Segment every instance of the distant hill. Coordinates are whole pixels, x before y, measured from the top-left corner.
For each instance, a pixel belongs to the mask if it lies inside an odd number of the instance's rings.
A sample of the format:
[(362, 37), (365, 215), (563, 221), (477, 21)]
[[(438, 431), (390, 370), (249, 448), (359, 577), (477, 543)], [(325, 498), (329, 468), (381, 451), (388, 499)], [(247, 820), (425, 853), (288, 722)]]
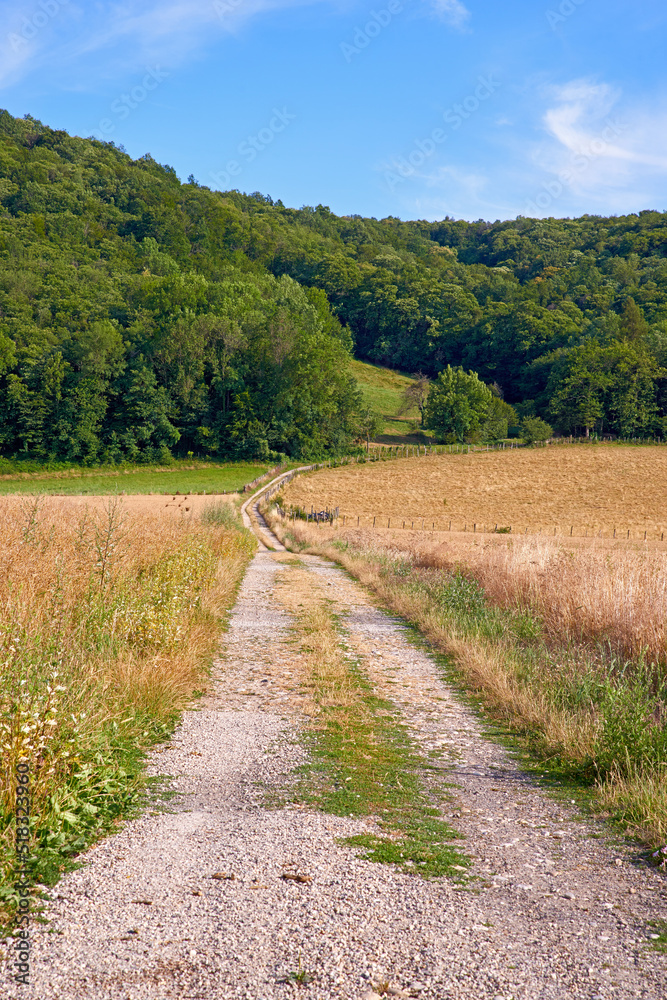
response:
[(665, 433), (667, 406), (664, 365), (667, 360), (667, 213), (648, 211), (626, 217), (467, 223), (450, 219), (436, 222), (338, 217), (322, 206), (293, 209), (260, 194), (217, 193), (194, 182), (181, 184), (173, 169), (147, 155), (135, 161), (115, 145), (55, 132), (32, 118), (16, 119), (2, 111), (0, 123), (0, 448), (4, 454), (48, 455), (85, 461), (125, 457), (155, 460), (169, 452), (262, 458), (281, 452), (300, 457), (345, 450), (354, 438), (361, 399), (349, 367), (350, 355), (399, 370), (434, 375), (447, 364), (476, 370), (524, 415), (540, 414), (567, 433), (585, 428), (627, 436)]

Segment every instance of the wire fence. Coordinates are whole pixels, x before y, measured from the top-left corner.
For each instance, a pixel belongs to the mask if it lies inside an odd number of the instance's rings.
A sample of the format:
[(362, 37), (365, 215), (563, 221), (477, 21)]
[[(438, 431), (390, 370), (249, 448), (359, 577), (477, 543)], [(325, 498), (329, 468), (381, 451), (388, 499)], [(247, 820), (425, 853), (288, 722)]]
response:
[(426, 517), (408, 518), (373, 515), (340, 514), (339, 508), (323, 507), (322, 515), (327, 511), (328, 516), (305, 516), (297, 508), (285, 509), (278, 507), (277, 511), (283, 520), (313, 520), (337, 522), (338, 526), (404, 531), (417, 531), (427, 533), (465, 533), (485, 535), (494, 534), (517, 536), (534, 535), (545, 537), (576, 538), (591, 538), (646, 541), (664, 541), (666, 529), (661, 527), (653, 528), (593, 526), (520, 526), (497, 523), (492, 525), (461, 521), (439, 522)]
[[(661, 527), (641, 527), (585, 525), (529, 526), (506, 525), (499, 522), (492, 525), (473, 522), (435, 521), (426, 517), (406, 518), (383, 515), (341, 515), (339, 507), (322, 506), (318, 511), (312, 505), (310, 514), (298, 507), (284, 508), (278, 504), (277, 511), (283, 520), (304, 520), (318, 522), (337, 523), (343, 527), (366, 527), (429, 532), (458, 532), (478, 534), (539, 535), (546, 537), (599, 538), (651, 541), (664, 541), (666, 528)], [(394, 459), (435, 455), (507, 450), (526, 446), (523, 442), (498, 442), (485, 445), (460, 444), (442, 445), (415, 445), (385, 446), (365, 455), (347, 456), (313, 464), (292, 470), (262, 494), (262, 501), (269, 502), (298, 475), (323, 469), (386, 461)], [(589, 443), (599, 443), (599, 439), (567, 437), (542, 442), (543, 446)], [(642, 445), (658, 445), (666, 442), (651, 438), (615, 439), (614, 443)]]

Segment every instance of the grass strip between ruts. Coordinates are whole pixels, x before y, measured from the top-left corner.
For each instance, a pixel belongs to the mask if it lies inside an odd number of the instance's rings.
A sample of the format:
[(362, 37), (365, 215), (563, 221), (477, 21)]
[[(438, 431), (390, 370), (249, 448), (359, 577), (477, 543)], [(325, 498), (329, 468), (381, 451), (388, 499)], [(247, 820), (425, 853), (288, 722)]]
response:
[(375, 696), (358, 659), (344, 657), (344, 631), (331, 609), (320, 603), (297, 616), (301, 645), (309, 671), (316, 720), (306, 736), (312, 759), (302, 768), (297, 796), (336, 816), (376, 816), (381, 833), (365, 833), (346, 838), (345, 843), (365, 849), (363, 857), (371, 861), (396, 865), (403, 871), (427, 878), (448, 876), (461, 883), (469, 879), (470, 860), (454, 842), (462, 836), (441, 818), (440, 804), (449, 798), (440, 768), (422, 757), (394, 705)]

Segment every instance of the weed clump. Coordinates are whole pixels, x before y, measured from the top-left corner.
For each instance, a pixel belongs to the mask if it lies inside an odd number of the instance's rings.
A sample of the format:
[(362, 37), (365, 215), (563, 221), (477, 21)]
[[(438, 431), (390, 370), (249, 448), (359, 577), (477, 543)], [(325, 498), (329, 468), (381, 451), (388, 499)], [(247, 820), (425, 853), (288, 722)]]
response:
[(210, 526), (219, 527), (240, 531), (244, 531), (243, 526), (238, 510), (232, 504), (221, 501), (206, 505), (201, 512), (201, 519), (203, 523)]

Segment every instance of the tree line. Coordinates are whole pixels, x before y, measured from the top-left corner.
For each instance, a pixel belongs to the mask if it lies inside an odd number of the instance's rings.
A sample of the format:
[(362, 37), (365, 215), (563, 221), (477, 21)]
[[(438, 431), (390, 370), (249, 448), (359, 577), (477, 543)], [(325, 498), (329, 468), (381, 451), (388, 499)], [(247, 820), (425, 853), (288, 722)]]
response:
[(648, 211), (622, 217), (468, 223), (451, 219), (435, 222), (336, 216), (325, 206), (291, 209), (265, 195), (211, 191), (191, 177), (181, 184), (173, 169), (146, 155), (135, 161), (112, 143), (69, 136), (28, 117), (19, 120), (2, 111), (0, 127), (0, 448), (3, 454), (55, 457), (84, 462), (153, 459), (191, 451), (223, 457), (267, 457), (280, 453), (305, 458), (345, 451), (368, 432), (369, 418), (347, 365), (350, 354), (432, 379), (448, 372), (476, 373), (491, 397), (477, 426), (448, 433), (501, 434), (505, 422), (542, 419), (561, 432), (664, 436), (667, 429), (667, 213)]

